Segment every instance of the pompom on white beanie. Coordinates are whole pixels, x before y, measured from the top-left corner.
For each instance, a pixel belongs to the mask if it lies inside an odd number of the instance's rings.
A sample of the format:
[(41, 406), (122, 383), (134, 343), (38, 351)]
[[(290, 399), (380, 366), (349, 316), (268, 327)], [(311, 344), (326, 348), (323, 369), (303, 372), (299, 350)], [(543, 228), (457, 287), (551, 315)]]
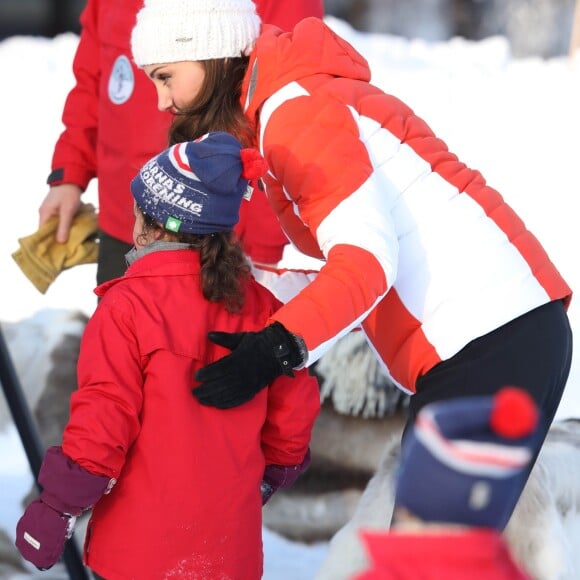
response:
[(252, 0), (145, 0), (144, 5), (138, 13), (136, 24), (132, 32), (131, 43), (134, 62), (138, 66), (185, 61), (195, 61), (235, 57), (250, 53), (259, 34), (261, 21), (256, 11), (256, 6)]

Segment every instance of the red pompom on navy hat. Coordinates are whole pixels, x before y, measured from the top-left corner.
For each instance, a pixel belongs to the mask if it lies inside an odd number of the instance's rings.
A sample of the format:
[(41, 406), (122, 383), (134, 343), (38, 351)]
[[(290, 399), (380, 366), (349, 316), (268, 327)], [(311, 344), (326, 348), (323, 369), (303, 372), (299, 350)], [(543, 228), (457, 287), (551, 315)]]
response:
[(511, 514), (506, 512), (506, 500), (520, 492), (527, 478), (530, 465), (541, 442), (541, 435), (538, 428), (540, 418), (538, 409), (530, 395), (517, 387), (504, 387), (495, 396), (453, 399), (427, 405), (419, 413), (415, 423), (404, 439), (395, 495), (395, 505), (403, 507), (424, 521), (459, 524), (469, 526), (503, 529)]
[(249, 181), (260, 177), (266, 172), (266, 163), (256, 149), (244, 149), (238, 140), (229, 133), (221, 132), (211, 132), (194, 141), (173, 145), (148, 161), (131, 181), (131, 192), (139, 208), (169, 231), (180, 233), (206, 234), (232, 230), (239, 219), (239, 210), (243, 196), (251, 191)]

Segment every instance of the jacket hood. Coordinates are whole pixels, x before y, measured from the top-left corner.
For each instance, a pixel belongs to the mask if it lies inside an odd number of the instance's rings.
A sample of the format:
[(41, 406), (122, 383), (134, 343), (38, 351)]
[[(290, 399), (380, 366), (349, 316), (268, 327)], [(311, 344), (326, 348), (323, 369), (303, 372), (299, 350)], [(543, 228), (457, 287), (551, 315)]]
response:
[(297, 81), (315, 74), (320, 74), (347, 78), (369, 82), (371, 77), (370, 69), (365, 58), (361, 55), (347, 42), (332, 31), (322, 20), (311, 17), (303, 20), (290, 32), (284, 32), (278, 28), (270, 25), (264, 25), (252, 53), (242, 92), (241, 102), (248, 117), (253, 118), (264, 101), (276, 91), (290, 82)]

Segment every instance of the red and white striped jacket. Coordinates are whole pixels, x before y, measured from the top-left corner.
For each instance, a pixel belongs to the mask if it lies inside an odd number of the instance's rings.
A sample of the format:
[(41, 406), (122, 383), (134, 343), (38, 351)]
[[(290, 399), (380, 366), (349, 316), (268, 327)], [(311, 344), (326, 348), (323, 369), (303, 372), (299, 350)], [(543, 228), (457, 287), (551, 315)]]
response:
[(319, 20), (306, 18), (289, 34), (266, 26), (252, 54), (241, 98), (248, 117), (256, 121), (259, 145), (270, 169), (265, 179), (268, 196), (289, 239), (304, 253), (326, 261), (318, 275), (272, 317), (304, 339), (308, 350), (307, 366), (318, 359), (336, 340), (360, 324), (396, 384), (414, 393), (416, 379), (442, 360), (452, 356), (468, 343), (548, 301), (564, 298), (567, 304), (572, 293), (540, 244), (497, 191), (487, 185), (482, 175), (459, 161), (412, 110), (401, 101), (370, 84), (370, 70), (364, 58)]

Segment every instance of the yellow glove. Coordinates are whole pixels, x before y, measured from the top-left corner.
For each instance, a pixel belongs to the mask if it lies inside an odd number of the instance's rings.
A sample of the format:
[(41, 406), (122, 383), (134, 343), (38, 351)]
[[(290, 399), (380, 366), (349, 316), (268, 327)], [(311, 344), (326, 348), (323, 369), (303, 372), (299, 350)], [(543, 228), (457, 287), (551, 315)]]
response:
[(68, 241), (64, 243), (57, 242), (55, 237), (58, 221), (57, 216), (53, 217), (33, 234), (18, 240), (20, 248), (11, 255), (23, 272), (40, 292), (44, 294), (50, 285), (62, 271), (77, 265), (97, 262), (98, 250), (97, 233), (98, 229), (96, 212), (93, 204), (81, 204), (80, 210), (74, 218), (70, 229)]

